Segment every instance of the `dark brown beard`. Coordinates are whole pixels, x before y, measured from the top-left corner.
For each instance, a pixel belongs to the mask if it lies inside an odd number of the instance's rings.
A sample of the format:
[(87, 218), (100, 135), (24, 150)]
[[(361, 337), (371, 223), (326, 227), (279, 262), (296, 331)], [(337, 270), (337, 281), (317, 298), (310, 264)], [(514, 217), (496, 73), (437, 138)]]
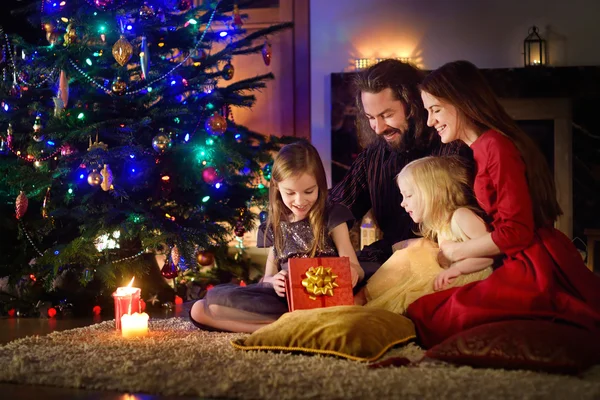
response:
[[(412, 139), (412, 135), (407, 130), (403, 131), (399, 129), (390, 127), (382, 134), (377, 136), (377, 140), (384, 143), (392, 150), (395, 151), (403, 152), (409, 149), (414, 142)], [(397, 142), (391, 143), (384, 139), (383, 135), (397, 133), (400, 135), (400, 139)]]

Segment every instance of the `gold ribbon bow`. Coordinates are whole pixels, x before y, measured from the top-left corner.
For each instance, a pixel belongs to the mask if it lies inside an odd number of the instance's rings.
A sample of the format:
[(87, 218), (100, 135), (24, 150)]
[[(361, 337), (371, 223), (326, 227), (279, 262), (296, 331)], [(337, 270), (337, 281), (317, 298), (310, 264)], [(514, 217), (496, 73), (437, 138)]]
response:
[(317, 296), (333, 296), (334, 294), (333, 288), (340, 286), (335, 281), (338, 276), (333, 273), (331, 268), (326, 268), (322, 266), (315, 267), (310, 267), (306, 272), (306, 278), (302, 280), (302, 284), (312, 300), (316, 300)]

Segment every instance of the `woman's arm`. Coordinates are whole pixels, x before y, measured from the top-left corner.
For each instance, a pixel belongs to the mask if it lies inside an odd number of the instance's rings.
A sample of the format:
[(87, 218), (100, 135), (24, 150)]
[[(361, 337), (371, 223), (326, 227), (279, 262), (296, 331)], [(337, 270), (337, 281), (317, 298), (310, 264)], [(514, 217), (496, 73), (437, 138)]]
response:
[(460, 264), (464, 271), (475, 272), (477, 268), (482, 269), (492, 264), (493, 260), (491, 258), (502, 253), (491, 237), (483, 220), (471, 210), (466, 208), (461, 208), (456, 210), (453, 216), (454, 221), (470, 240), (461, 243), (449, 242), (445, 242), (440, 245), (441, 252), (452, 262), (456, 262), (468, 259), (486, 258), (487, 262), (481, 261)]
[(346, 223), (341, 223), (334, 228), (331, 232), (332, 237), (340, 257), (349, 257), (351, 267), (353, 274), (353, 287), (361, 280), (364, 278), (364, 272), (359, 263), (354, 249), (350, 240), (348, 228)]

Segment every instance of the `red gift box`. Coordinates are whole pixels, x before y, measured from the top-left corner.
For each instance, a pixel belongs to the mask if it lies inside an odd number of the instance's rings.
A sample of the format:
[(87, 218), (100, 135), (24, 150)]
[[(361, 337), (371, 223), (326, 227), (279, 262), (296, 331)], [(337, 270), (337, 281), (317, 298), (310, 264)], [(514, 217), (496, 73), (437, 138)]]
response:
[(290, 258), (289, 260), (286, 294), (289, 311), (345, 305), (354, 305), (350, 264), (349, 257), (325, 257), (323, 258)]

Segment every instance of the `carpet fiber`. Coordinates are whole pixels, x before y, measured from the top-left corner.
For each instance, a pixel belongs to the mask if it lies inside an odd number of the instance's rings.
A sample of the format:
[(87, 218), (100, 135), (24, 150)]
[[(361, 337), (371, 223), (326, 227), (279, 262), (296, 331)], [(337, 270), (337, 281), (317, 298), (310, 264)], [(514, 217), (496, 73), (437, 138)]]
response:
[[(363, 363), (329, 357), (263, 352), (246, 352), (234, 349), (228, 341), (244, 335), (200, 331), (183, 318), (150, 320), (150, 337), (124, 340), (114, 331), (114, 322), (109, 321), (83, 328), (53, 333), (46, 336), (25, 338), (0, 346), (0, 381), (24, 384), (37, 384), (63, 387), (140, 392), (168, 395), (196, 395), (210, 398), (263, 399), (305, 399), (326, 398), (333, 399), (408, 398), (431, 399), (447, 398), (466, 399), (547, 398), (600, 399), (600, 366), (594, 367), (580, 377), (554, 375), (524, 371), (510, 371), (457, 367), (442, 363), (424, 362), (406, 367), (370, 369)], [(424, 352), (413, 343), (388, 351), (382, 360), (391, 357), (405, 357), (413, 361), (419, 360)]]

